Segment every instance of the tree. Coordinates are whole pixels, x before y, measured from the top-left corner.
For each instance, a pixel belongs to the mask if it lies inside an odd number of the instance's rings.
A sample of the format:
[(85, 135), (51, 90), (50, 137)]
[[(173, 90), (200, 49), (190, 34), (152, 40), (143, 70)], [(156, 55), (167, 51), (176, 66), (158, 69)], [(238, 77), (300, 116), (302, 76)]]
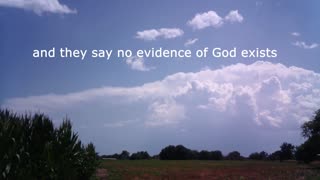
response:
[(273, 161), (278, 160), (280, 160), (280, 157), (281, 151), (279, 150), (274, 152), (268, 156), (268, 159)]
[(208, 151), (203, 150), (201, 151), (200, 151), (199, 155), (199, 159), (202, 160), (207, 160), (211, 159), (211, 153)]
[(175, 158), (175, 146), (171, 145), (168, 146), (161, 150), (160, 154), (159, 155), (160, 159), (163, 160), (174, 160)]
[(312, 120), (304, 123), (302, 126), (302, 133), (303, 137), (308, 138), (314, 137), (316, 136), (320, 136), (320, 109), (316, 111), (314, 116)]
[(281, 151), (280, 149), (280, 161), (285, 160), (289, 160), (294, 158), (294, 152), (295, 146), (292, 145), (292, 144), (284, 142), (280, 147)]
[(230, 152), (226, 157), (227, 160), (242, 160), (243, 158), (238, 151), (232, 151), (234, 152)]
[(211, 152), (212, 160), (222, 160), (223, 158), (222, 152), (218, 150), (214, 151)]
[(266, 152), (262, 151), (260, 153), (256, 152), (249, 155), (249, 159), (256, 160), (266, 160), (268, 156), (268, 154)]
[(320, 136), (314, 136), (312, 137), (311, 137), (307, 140), (302, 145), (298, 146), (295, 154), (296, 158), (298, 161), (302, 161), (306, 163), (308, 163), (318, 158), (318, 154), (320, 154)]
[(124, 160), (126, 160), (130, 158), (130, 153), (128, 151), (124, 150), (123, 150), (121, 154), (119, 155), (119, 159)]
[(150, 154), (149, 156), (148, 152), (144, 151), (138, 151), (140, 152), (133, 153), (130, 157), (131, 160), (137, 160), (150, 159)]
[(320, 109), (316, 111), (315, 110), (315, 114), (312, 119), (313, 120), (304, 123), (301, 128), (302, 128), (302, 136), (306, 138), (308, 139), (303, 143), (303, 144), (298, 147), (297, 146), (297, 150), (295, 154), (297, 160), (302, 161), (308, 163), (317, 158), (318, 154), (320, 154)]
[(195, 159), (198, 153), (187, 148), (182, 145), (172, 146), (174, 145), (170, 145), (161, 150), (161, 151), (159, 155), (161, 160), (180, 160)]
[(221, 151), (212, 151), (210, 152), (205, 150), (201, 150), (203, 151), (200, 151), (198, 159), (203, 160), (221, 160), (223, 159), (223, 155), (222, 155)]

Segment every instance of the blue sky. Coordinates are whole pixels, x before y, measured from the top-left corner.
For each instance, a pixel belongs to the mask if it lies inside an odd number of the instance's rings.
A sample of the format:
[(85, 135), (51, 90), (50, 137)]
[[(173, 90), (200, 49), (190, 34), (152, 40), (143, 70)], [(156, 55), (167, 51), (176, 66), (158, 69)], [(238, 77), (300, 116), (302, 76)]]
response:
[[(311, 117), (313, 112), (320, 107), (320, 74), (319, 47), (320, 13), (317, 9), (320, 2), (315, 0), (306, 2), (277, 0), (267, 1), (155, 1), (78, 1), (36, 0), (32, 1), (20, 0), (14, 1), (0, 0), (0, 85), (0, 105), (19, 112), (32, 111), (47, 113), (58, 124), (66, 115), (72, 119), (75, 128), (85, 142), (93, 141), (101, 154), (115, 153), (125, 149), (131, 152), (146, 150), (155, 155), (165, 146), (171, 144), (183, 144), (193, 149), (221, 150), (226, 153), (235, 149), (246, 155), (251, 152), (264, 150), (270, 152), (277, 149), (282, 142), (286, 141), (296, 144), (302, 143), (299, 126)], [(32, 49), (49, 49), (53, 47), (77, 49), (133, 49), (145, 49), (162, 47), (168, 49), (188, 49), (192, 50), (219, 47), (229, 49), (236, 47), (240, 49), (268, 48), (277, 50), (277, 58), (208, 58), (200, 60), (196, 58), (185, 59), (117, 58), (113, 57), (111, 60), (87, 58), (83, 61), (73, 58), (36, 59), (32, 57)]]

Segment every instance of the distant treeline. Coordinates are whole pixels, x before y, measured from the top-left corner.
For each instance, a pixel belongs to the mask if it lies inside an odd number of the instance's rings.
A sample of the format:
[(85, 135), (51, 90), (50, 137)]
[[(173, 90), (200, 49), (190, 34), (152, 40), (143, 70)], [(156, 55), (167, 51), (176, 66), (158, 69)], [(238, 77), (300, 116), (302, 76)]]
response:
[(259, 152), (255, 152), (251, 154), (247, 157), (243, 157), (238, 151), (231, 152), (225, 156), (223, 156), (222, 152), (218, 150), (213, 151), (201, 150), (203, 151), (192, 150), (181, 145), (173, 146), (175, 145), (170, 145), (162, 149), (159, 154), (151, 157), (146, 151), (143, 151), (131, 154), (125, 150), (119, 154), (107, 155), (100, 156), (103, 158), (111, 158), (123, 160), (155, 159), (166, 160), (243, 160), (247, 159), (256, 160), (277, 160), (281, 161), (286, 160), (292, 160), (303, 161), (307, 163), (315, 160), (320, 159), (320, 109), (315, 112), (315, 114), (310, 121), (306, 122), (302, 125), (302, 133), (303, 137), (307, 139), (303, 144), (299, 146), (295, 146), (289, 143), (284, 142), (280, 147), (280, 149), (270, 154), (269, 154), (264, 151)]
[(248, 159), (255, 160), (286, 160), (295, 159), (295, 148), (292, 144), (284, 143), (280, 146), (280, 150), (276, 151), (273, 153), (269, 154), (264, 151), (252, 153), (247, 157), (242, 156), (238, 151), (233, 151), (224, 156), (221, 151), (217, 150), (213, 151), (201, 150), (202, 151), (192, 150), (182, 145), (173, 146), (175, 145), (170, 145), (162, 149), (158, 155), (150, 156), (148, 152), (144, 151), (137, 152), (130, 155), (128, 151), (124, 150), (118, 154), (118, 153), (111, 155), (103, 155), (99, 157), (106, 159), (130, 160), (156, 159), (165, 160), (244, 160)]

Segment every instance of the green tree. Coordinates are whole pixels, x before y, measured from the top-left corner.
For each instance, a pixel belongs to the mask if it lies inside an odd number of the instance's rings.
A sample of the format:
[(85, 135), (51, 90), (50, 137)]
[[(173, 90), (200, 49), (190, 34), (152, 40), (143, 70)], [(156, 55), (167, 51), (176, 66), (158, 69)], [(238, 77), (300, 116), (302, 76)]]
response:
[(128, 151), (124, 150), (123, 150), (119, 156), (119, 159), (124, 160), (128, 160), (130, 157), (130, 153)]
[(227, 160), (242, 160), (243, 158), (239, 152), (237, 151), (232, 151), (234, 152), (230, 152), (226, 157)]
[(222, 152), (218, 150), (214, 151), (211, 152), (212, 160), (222, 160), (223, 158)]
[(312, 121), (305, 122), (302, 126), (302, 136), (308, 139), (304, 143), (298, 147), (295, 155), (297, 160), (306, 162), (307, 163), (311, 162), (311, 161), (315, 160), (320, 153), (320, 109), (315, 112), (315, 114), (311, 120)]
[(314, 137), (316, 136), (320, 136), (320, 109), (316, 111), (314, 116), (312, 120), (304, 123), (302, 126), (302, 133), (303, 137), (308, 138)]
[(149, 156), (148, 152), (144, 151), (138, 151), (140, 152), (133, 153), (130, 157), (131, 160), (139, 160), (146, 159), (150, 159), (150, 154)]
[(292, 144), (284, 142), (280, 147), (281, 151), (280, 149), (280, 161), (285, 160), (289, 160), (294, 158), (294, 152), (295, 146), (292, 145)]
[(268, 156), (268, 155), (269, 154), (264, 151), (259, 152), (261, 153), (256, 152), (249, 155), (249, 159), (258, 160), (266, 160)]
[(161, 160), (180, 160), (195, 159), (197, 158), (197, 154), (199, 154), (195, 151), (193, 151), (187, 148), (182, 145), (172, 146), (174, 145), (170, 145), (161, 150), (161, 151), (159, 155)]
[(268, 156), (268, 159), (273, 161), (278, 160), (280, 160), (280, 156), (281, 152), (282, 151), (278, 150), (272, 153)]

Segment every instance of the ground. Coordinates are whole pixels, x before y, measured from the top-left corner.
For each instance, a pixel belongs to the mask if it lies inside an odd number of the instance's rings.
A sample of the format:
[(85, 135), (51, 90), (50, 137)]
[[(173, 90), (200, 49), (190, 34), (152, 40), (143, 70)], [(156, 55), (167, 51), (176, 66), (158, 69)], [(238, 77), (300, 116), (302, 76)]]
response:
[(191, 179), (201, 179), (205, 180), (212, 179), (257, 179), (261, 180), (266, 179), (270, 180), (273, 179), (291, 179), (320, 179), (320, 169), (316, 166), (301, 164), (294, 162), (282, 162), (256, 161), (205, 161), (191, 160), (181, 161), (147, 160), (138, 160), (134, 161), (124, 160), (118, 160), (114, 161), (108, 160), (103, 160), (97, 172), (97, 179), (176, 179), (184, 179), (182, 180)]

